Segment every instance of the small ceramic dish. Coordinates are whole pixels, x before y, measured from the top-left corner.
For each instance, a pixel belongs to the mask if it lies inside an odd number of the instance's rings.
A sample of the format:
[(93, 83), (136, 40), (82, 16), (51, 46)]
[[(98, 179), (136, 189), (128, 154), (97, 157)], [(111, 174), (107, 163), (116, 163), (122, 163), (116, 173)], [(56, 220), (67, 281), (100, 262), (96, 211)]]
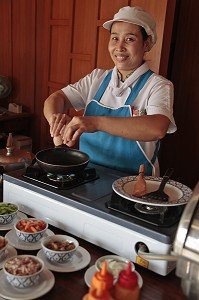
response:
[[(35, 256), (31, 255), (17, 255), (15, 256), (10, 258), (5, 261), (3, 267), (3, 271), (8, 282), (14, 287), (22, 289), (34, 286), (38, 281), (40, 277), (40, 275), (44, 268), (44, 263), (42, 260)], [(21, 267), (23, 264), (23, 268)]]
[[(96, 269), (99, 271), (101, 270), (103, 262), (106, 261), (107, 263), (107, 270), (114, 275), (114, 279), (117, 279), (120, 271), (126, 269), (127, 269), (128, 264), (129, 260), (123, 257), (115, 255), (108, 255), (100, 257), (96, 260), (95, 265)], [(132, 271), (136, 270), (135, 269), (135, 265), (131, 262), (132, 267)]]
[(18, 206), (16, 204), (3, 202), (1, 203), (0, 204), (0, 224), (3, 225), (9, 224), (12, 223), (15, 218), (16, 218), (18, 210)]
[(70, 260), (73, 255), (74, 255), (76, 251), (79, 246), (79, 242), (75, 239), (72, 237), (65, 235), (55, 235), (51, 236), (45, 237), (41, 240), (41, 245), (44, 253), (47, 258), (52, 262), (57, 263), (65, 263)]
[(40, 238), (43, 238), (45, 233), (48, 228), (48, 223), (42, 220), (34, 218), (27, 218), (19, 220), (16, 224), (15, 222), (14, 227), (17, 237), (23, 241), (29, 243), (36, 243), (42, 239)]

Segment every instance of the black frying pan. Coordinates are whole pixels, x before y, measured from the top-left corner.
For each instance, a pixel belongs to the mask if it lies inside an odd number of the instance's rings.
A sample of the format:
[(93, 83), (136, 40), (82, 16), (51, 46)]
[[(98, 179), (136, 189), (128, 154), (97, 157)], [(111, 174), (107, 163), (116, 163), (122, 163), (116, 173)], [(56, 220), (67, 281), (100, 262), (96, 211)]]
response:
[(64, 147), (54, 147), (56, 148), (51, 148), (43, 150), (40, 151), (36, 153), (35, 158), (38, 164), (45, 172), (54, 174), (58, 175), (64, 175), (77, 173), (83, 170), (87, 165), (89, 161), (89, 156), (85, 153), (78, 150)]

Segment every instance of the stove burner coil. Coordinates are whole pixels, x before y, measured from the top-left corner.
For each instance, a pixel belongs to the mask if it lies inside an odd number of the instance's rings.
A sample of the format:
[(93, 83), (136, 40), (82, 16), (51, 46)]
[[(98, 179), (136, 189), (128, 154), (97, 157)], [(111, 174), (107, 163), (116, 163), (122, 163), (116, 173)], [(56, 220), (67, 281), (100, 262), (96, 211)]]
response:
[(111, 201), (106, 203), (106, 207), (113, 211), (114, 215), (116, 213), (123, 214), (127, 216), (140, 221), (144, 224), (146, 223), (160, 227), (169, 227), (175, 224), (179, 221), (181, 215), (184, 208), (183, 205), (171, 207), (165, 206), (156, 206), (148, 205), (128, 200), (122, 197), (113, 191), (111, 198)]
[(155, 206), (148, 205), (146, 204), (136, 203), (134, 206), (136, 210), (137, 210), (142, 213), (151, 215), (155, 215), (159, 214), (157, 215), (163, 214), (167, 211), (167, 207)]
[(57, 182), (65, 183), (66, 182), (70, 182), (74, 180), (75, 178), (75, 174), (67, 175), (61, 175), (57, 174), (47, 173), (47, 178), (50, 180)]
[(72, 174), (66, 175), (47, 173), (36, 164), (35, 165), (27, 167), (25, 174), (21, 175), (24, 177), (37, 182), (45, 186), (46, 185), (51, 187), (54, 188), (62, 190), (67, 190), (97, 179), (99, 178), (99, 177), (96, 172), (96, 168), (86, 168), (80, 172)]

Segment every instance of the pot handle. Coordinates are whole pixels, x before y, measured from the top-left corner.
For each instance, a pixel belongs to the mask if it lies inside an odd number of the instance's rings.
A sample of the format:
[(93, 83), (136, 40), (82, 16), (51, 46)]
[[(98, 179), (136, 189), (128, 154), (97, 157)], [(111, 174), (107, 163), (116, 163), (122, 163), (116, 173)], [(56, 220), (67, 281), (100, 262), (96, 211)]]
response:
[(153, 254), (155, 253), (148, 252), (148, 253), (146, 252), (147, 248), (146, 247), (143, 243), (142, 246), (141, 244), (138, 250), (138, 256), (139, 256), (144, 259), (147, 260), (162, 260), (171, 261), (175, 261), (177, 260), (177, 256), (170, 254), (172, 255)]

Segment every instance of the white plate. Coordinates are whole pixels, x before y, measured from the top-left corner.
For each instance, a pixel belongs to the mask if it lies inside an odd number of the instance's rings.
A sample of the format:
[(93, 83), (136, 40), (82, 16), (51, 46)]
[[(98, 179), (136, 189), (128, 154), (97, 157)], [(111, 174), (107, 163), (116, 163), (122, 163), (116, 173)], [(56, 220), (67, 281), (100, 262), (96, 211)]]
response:
[(3, 263), (4, 265), (5, 260), (16, 255), (17, 255), (17, 250), (13, 247), (10, 245), (8, 245), (5, 251), (5, 253), (4, 257), (0, 262), (0, 269), (4, 268), (3, 267)]
[[(25, 242), (23, 241), (18, 238), (14, 229), (10, 230), (5, 236), (8, 240), (9, 244), (18, 249), (23, 250), (37, 250), (41, 249), (41, 241), (40, 241), (33, 243)], [(50, 236), (54, 235), (53, 231), (52, 231), (48, 229), (47, 230), (44, 236)]]
[(51, 270), (57, 272), (72, 272), (80, 270), (84, 268), (90, 263), (91, 257), (88, 251), (82, 247), (80, 246), (79, 246), (76, 252), (71, 259), (71, 260), (65, 263), (54, 263), (49, 261), (46, 257), (42, 248), (37, 254), (37, 256), (43, 260), (46, 267)]
[(7, 299), (16, 300), (26, 300), (35, 299), (40, 297), (44, 295), (51, 290), (54, 285), (55, 281), (55, 278), (52, 272), (46, 268), (44, 268), (44, 269), (37, 284), (36, 284), (32, 287), (27, 288), (23, 289), (13, 287), (7, 280), (2, 269), (0, 272), (0, 280), (1, 284), (0, 291), (0, 296), (1, 296)]
[[(123, 269), (126, 269), (129, 261), (127, 258), (117, 255), (106, 255), (98, 258), (95, 263), (96, 269), (101, 269), (103, 262), (107, 261), (107, 269), (113, 274), (114, 278), (116, 278), (118, 277), (118, 273)], [(135, 266), (134, 263), (131, 262), (131, 268), (133, 272), (135, 270)]]
[[(84, 275), (84, 279), (86, 284), (90, 289), (91, 282), (94, 275), (97, 271), (96, 267), (95, 266), (94, 264), (93, 266), (92, 266), (86, 270), (85, 274)], [(143, 284), (143, 280), (140, 274), (136, 271), (134, 271), (137, 275), (138, 276), (138, 280), (139, 288), (142, 288)]]
[(18, 221), (24, 218), (28, 218), (26, 217), (28, 216), (23, 213), (18, 211), (16, 218), (14, 218), (13, 222), (12, 222), (8, 224), (0, 224), (0, 231), (13, 229), (13, 225)]
[[(192, 190), (188, 187), (184, 185), (181, 183), (171, 180), (169, 180), (164, 189), (164, 193), (168, 194), (169, 198), (168, 202), (161, 202), (157, 200), (147, 199), (138, 198), (138, 197), (132, 195), (133, 187), (134, 184), (136, 180), (136, 176), (126, 176), (128, 177), (124, 177), (120, 178), (113, 183), (112, 187), (115, 192), (120, 196), (128, 200), (144, 204), (160, 206), (170, 206), (185, 205), (189, 200), (192, 194)], [(146, 184), (146, 193), (148, 193), (154, 191), (158, 189), (163, 178), (159, 177), (145, 176)]]

